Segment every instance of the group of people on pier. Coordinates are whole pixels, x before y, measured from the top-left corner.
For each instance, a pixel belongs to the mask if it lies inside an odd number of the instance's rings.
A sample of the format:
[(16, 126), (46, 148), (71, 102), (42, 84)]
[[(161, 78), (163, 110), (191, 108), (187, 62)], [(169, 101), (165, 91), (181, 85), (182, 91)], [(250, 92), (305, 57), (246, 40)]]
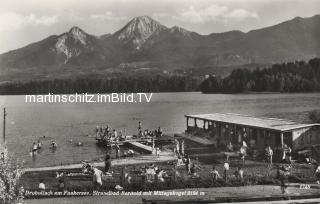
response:
[(95, 130), (97, 140), (98, 139), (105, 140), (111, 142), (117, 142), (121, 141), (126, 140), (126, 130), (124, 129), (125, 130), (116, 131), (116, 129), (112, 129), (111, 126), (107, 125), (106, 127), (100, 126), (102, 127), (97, 126)]
[[(127, 134), (126, 129), (117, 131), (116, 129), (112, 129), (111, 126), (107, 125), (106, 127), (100, 126), (102, 127), (97, 126), (95, 130), (96, 135), (96, 139), (103, 140), (112, 143), (116, 143), (120, 141), (126, 141), (127, 139)], [(141, 121), (138, 122), (138, 128), (137, 126), (138, 133), (135, 135), (133, 135), (137, 138), (152, 139), (150, 138), (157, 137), (161, 137), (163, 133), (162, 129), (160, 126), (156, 129), (152, 131), (147, 129), (143, 130)]]

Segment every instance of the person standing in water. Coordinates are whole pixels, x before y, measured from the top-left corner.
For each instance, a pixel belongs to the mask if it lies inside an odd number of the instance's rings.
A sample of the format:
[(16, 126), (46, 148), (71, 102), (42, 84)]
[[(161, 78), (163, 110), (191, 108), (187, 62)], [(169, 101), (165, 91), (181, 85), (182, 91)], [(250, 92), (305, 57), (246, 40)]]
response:
[(38, 151), (39, 150), (42, 148), (42, 144), (40, 140), (38, 140), (37, 147)]
[(33, 143), (32, 149), (31, 153), (32, 151), (32, 156), (35, 156), (37, 153), (38, 147), (36, 143), (34, 141)]
[(141, 136), (142, 136), (142, 125), (140, 120), (138, 123), (138, 135)]
[(57, 143), (53, 140), (51, 144), (51, 148), (54, 149), (58, 148), (57, 147)]

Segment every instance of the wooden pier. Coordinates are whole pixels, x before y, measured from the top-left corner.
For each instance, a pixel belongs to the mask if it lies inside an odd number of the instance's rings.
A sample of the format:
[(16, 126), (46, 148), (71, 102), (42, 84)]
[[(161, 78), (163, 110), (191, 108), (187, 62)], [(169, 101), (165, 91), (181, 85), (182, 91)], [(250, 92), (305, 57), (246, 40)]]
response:
[(139, 142), (133, 141), (129, 141), (125, 143), (127, 143), (127, 144), (135, 149), (138, 149), (139, 151), (147, 153), (152, 154), (153, 150), (152, 147), (145, 145)]

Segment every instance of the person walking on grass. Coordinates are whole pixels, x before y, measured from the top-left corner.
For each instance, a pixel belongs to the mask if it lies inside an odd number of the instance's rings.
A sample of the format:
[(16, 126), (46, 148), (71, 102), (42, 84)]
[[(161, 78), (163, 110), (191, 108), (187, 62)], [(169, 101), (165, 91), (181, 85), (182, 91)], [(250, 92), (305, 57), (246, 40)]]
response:
[(244, 165), (245, 163), (246, 149), (247, 148), (243, 145), (240, 149), (240, 153), (239, 154), (240, 158), (243, 162)]
[(116, 158), (120, 158), (120, 153), (121, 153), (119, 144), (116, 144), (115, 146), (116, 154)]
[(229, 168), (229, 164), (228, 161), (225, 161), (223, 166), (224, 168), (224, 179), (226, 183), (228, 179), (228, 174), (227, 176), (230, 166)]
[(315, 175), (317, 179), (317, 184), (320, 184), (320, 166), (318, 163), (315, 170)]
[(237, 168), (237, 171), (235, 173), (236, 178), (238, 178), (240, 182), (243, 182), (243, 177), (244, 179), (243, 174), (244, 172), (240, 166)]
[(286, 153), (286, 155), (287, 159), (290, 164), (292, 163), (292, 150), (290, 146), (288, 146)]
[(282, 193), (283, 194), (287, 193), (286, 189), (287, 189), (286, 181), (288, 177), (290, 174), (290, 166), (284, 167), (286, 166), (279, 166), (277, 172), (277, 177), (280, 181), (280, 186)]
[(42, 181), (41, 179), (38, 187), (40, 191), (45, 191), (46, 189), (43, 178)]
[(273, 150), (271, 148), (269, 144), (266, 149), (265, 148), (267, 159), (267, 161), (271, 166), (272, 164)]
[(212, 171), (209, 173), (211, 174), (213, 183), (217, 181), (220, 177), (218, 170), (217, 171), (216, 167), (213, 167)]
[(111, 168), (111, 158), (109, 154), (107, 154), (105, 158), (105, 173), (109, 172), (109, 171)]
[(181, 145), (181, 155), (183, 156), (185, 153), (185, 144), (184, 140), (182, 140)]
[(189, 155), (186, 155), (185, 157), (185, 161), (186, 171), (189, 172), (189, 164), (191, 163), (190, 160)]

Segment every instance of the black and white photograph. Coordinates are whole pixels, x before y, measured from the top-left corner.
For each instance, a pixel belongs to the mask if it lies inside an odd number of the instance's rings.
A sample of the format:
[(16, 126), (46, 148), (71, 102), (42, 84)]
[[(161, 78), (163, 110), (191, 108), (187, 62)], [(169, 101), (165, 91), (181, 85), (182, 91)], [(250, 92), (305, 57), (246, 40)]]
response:
[(0, 0), (0, 203), (7, 204), (202, 204), (222, 203), (265, 204), (320, 203), (320, 0)]

